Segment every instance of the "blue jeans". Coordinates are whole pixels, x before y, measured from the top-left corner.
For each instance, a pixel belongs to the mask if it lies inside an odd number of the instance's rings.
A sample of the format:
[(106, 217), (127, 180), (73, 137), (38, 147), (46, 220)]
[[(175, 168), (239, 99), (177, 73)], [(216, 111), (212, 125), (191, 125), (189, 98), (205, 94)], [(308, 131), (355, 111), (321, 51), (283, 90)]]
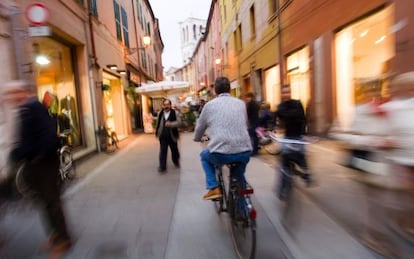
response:
[(246, 168), (246, 166), (250, 159), (251, 152), (249, 151), (238, 153), (230, 154), (216, 153), (212, 153), (208, 150), (204, 149), (200, 154), (202, 166), (205, 172), (206, 178), (206, 189), (213, 189), (219, 186), (216, 177), (215, 166), (218, 166), (231, 163), (237, 163), (237, 166), (233, 169), (236, 176), (240, 183), (244, 185), (245, 181), (244, 173)]

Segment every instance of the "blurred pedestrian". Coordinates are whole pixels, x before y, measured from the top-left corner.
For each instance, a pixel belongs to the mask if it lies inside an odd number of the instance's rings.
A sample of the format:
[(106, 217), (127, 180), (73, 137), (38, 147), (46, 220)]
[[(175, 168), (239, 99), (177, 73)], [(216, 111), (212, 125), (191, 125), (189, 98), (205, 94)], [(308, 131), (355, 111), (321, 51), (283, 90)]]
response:
[(259, 123), (259, 114), (260, 106), (256, 100), (255, 99), (255, 95), (253, 92), (249, 92), (245, 94), (245, 99), (247, 112), (248, 120), (248, 129), (249, 135), (251, 139), (252, 145), (252, 151), (251, 155), (254, 156), (258, 154), (259, 142), (258, 137), (256, 133), (256, 128), (258, 127)]
[(59, 159), (57, 153), (59, 145), (59, 139), (56, 131), (56, 127), (45, 106), (40, 103), (37, 98), (32, 92), (31, 85), (24, 81), (12, 81), (3, 86), (3, 90), (7, 100), (13, 103), (18, 109), (18, 114), (17, 141), (13, 147), (10, 156), (11, 160), (17, 163), (23, 160), (26, 164), (25, 169), (27, 173), (26, 183), (37, 193), (37, 197), (41, 206), (45, 213), (45, 221), (47, 224), (49, 237), (47, 245), (50, 250), (49, 258), (58, 258), (64, 254), (70, 248), (72, 244), (67, 228), (61, 202), (61, 193), (59, 181)]
[(180, 155), (177, 144), (179, 137), (178, 127), (182, 126), (180, 115), (171, 107), (173, 105), (169, 99), (165, 99), (163, 102), (163, 109), (159, 112), (157, 117), (156, 132), (156, 136), (159, 140), (160, 144), (159, 163), (158, 172), (166, 172), (167, 157), (168, 147), (170, 147), (172, 158), (174, 164), (178, 169), (180, 166)]
[(344, 148), (349, 152), (348, 156), (345, 162), (345, 166), (367, 172), (378, 174), (384, 174), (385, 161), (382, 152), (376, 148), (375, 139), (385, 137), (389, 134), (388, 129), (389, 125), (388, 116), (385, 110), (382, 106), (384, 102), (380, 92), (380, 88), (374, 86), (367, 87), (359, 99), (359, 104), (356, 105), (354, 118), (348, 130), (342, 130), (336, 127), (332, 127), (330, 134), (333, 138), (340, 140), (343, 144)]
[(258, 126), (255, 131), (260, 143), (268, 143), (270, 140), (268, 136), (266, 134), (266, 130), (273, 128), (274, 124), (274, 116), (273, 116), (271, 111), (270, 110), (270, 104), (265, 102), (262, 102), (260, 106), (259, 115), (259, 119)]
[[(292, 99), (291, 96), (291, 89), (289, 84), (281, 86), (282, 102), (277, 106), (276, 116), (284, 130), (284, 136), (286, 139), (297, 140), (302, 140), (303, 135), (306, 133), (306, 118), (303, 106), (300, 100)], [(307, 160), (305, 145), (300, 145), (300, 152), (293, 152), (288, 146), (288, 144), (283, 144), (281, 148), (281, 163), (282, 169), (280, 173), (280, 183), (278, 193), (280, 199), (285, 199), (287, 194), (287, 184), (290, 180), (288, 175), (284, 173), (289, 171), (290, 161), (294, 161), (304, 172), (300, 175), (309, 187), (312, 182), (312, 177)]]
[(199, 103), (199, 107), (197, 113), (198, 111), (198, 115), (199, 117), (203, 109), (205, 104), (206, 104), (206, 101), (204, 99), (200, 99)]

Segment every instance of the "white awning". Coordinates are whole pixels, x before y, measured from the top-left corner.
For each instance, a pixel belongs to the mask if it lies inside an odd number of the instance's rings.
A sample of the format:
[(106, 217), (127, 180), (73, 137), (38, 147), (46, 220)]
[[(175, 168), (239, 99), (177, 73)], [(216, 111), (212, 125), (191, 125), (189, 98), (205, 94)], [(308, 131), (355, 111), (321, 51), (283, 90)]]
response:
[(142, 86), (135, 89), (137, 93), (138, 93), (152, 97), (166, 97), (167, 95), (183, 93), (186, 92), (190, 90), (190, 86), (189, 82), (185, 81), (161, 81), (159, 82), (151, 83), (147, 84), (143, 84)]

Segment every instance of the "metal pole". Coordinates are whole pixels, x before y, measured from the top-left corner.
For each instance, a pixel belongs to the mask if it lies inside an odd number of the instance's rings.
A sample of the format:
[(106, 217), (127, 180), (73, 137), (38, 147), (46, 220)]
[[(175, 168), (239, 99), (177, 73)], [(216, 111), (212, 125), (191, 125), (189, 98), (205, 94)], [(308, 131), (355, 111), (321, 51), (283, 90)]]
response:
[[(23, 54), (25, 53), (22, 42), (21, 37), (22, 39), (22, 34), (25, 32), (21, 25), (20, 20), (20, 16), (21, 12), (19, 10), (17, 6), (11, 6), (8, 8), (10, 11), (11, 22), (12, 28), (12, 39), (14, 47), (14, 54), (16, 62), (16, 66), (18, 79), (25, 79), (23, 70), (24, 66)], [(30, 65), (32, 64), (27, 64)]]
[(283, 86), (285, 81), (284, 80), (284, 60), (282, 51), (282, 42), (281, 38), (282, 36), (281, 29), (282, 31), (281, 24), (281, 11), (280, 0), (277, 0), (276, 2), (277, 6), (278, 34), (278, 43), (279, 65), (280, 81), (280, 85)]

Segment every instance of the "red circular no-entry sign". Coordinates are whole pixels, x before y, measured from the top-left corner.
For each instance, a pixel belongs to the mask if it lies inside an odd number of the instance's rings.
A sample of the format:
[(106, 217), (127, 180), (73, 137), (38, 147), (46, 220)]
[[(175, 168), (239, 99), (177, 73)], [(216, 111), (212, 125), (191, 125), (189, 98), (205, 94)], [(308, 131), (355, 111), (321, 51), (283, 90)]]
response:
[(49, 12), (48, 8), (42, 3), (36, 2), (27, 6), (25, 13), (27, 19), (30, 23), (31, 24), (37, 26), (43, 25), (47, 23), (49, 16)]

